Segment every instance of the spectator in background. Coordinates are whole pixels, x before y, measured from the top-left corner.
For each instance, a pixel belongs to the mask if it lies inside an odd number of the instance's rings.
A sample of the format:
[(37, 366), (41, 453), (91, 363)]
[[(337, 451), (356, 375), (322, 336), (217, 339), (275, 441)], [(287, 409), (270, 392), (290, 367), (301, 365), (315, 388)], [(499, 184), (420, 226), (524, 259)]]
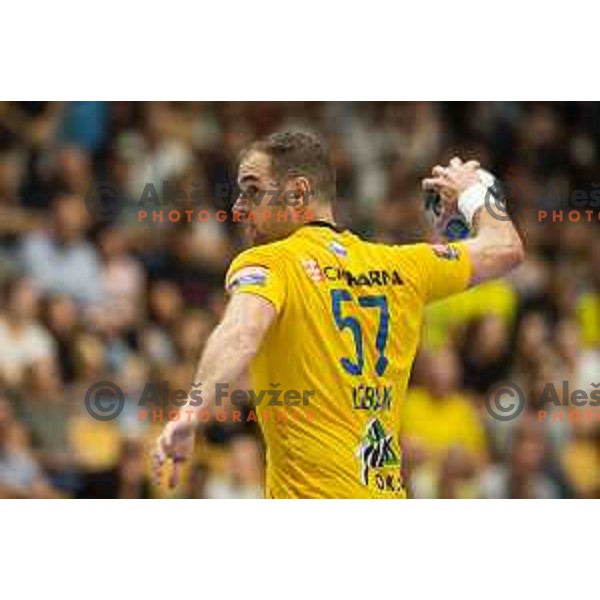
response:
[(450, 499), (470, 499), (479, 497), (480, 491), (477, 479), (478, 475), (477, 465), (470, 454), (458, 445), (448, 451), (438, 468), (427, 467), (417, 470), (414, 475), (411, 487), (413, 497), (421, 499), (433, 498)]
[(173, 336), (178, 357), (178, 362), (186, 363), (194, 369), (198, 359), (209, 336), (213, 329), (215, 324), (208, 314), (199, 310), (194, 311), (189, 311), (181, 316), (175, 325)]
[(21, 250), (22, 262), (27, 272), (44, 293), (63, 293), (69, 295), (84, 306), (90, 306), (103, 300), (104, 295), (99, 261), (95, 247), (85, 240), (85, 232), (88, 226), (88, 216), (81, 198), (69, 195), (56, 197), (52, 205), (50, 228), (29, 233), (23, 238)]
[(145, 274), (139, 261), (128, 252), (127, 242), (123, 231), (115, 228), (106, 228), (98, 235), (98, 242), (101, 260), (100, 264), (101, 284), (104, 291), (104, 299), (101, 306), (97, 307), (96, 312), (113, 315), (115, 327), (126, 333), (132, 330), (143, 315), (140, 310), (143, 305), (145, 286)]
[(600, 355), (597, 349), (586, 347), (582, 344), (580, 328), (575, 319), (564, 319), (557, 323), (554, 334), (554, 343), (558, 357), (562, 362), (562, 368), (565, 374), (565, 379), (569, 380), (575, 388), (591, 392), (592, 386), (598, 378), (598, 367), (600, 363)]
[(55, 343), (48, 331), (37, 321), (39, 302), (39, 296), (30, 279), (21, 277), (8, 282), (4, 295), (6, 303), (6, 309), (0, 317), (0, 380), (9, 385), (18, 385), (22, 382), (25, 370), (39, 361), (50, 361), (54, 359), (56, 354)]
[(27, 426), (31, 439), (33, 455), (55, 487), (68, 491), (73, 491), (75, 475), (75, 459), (69, 437), (69, 423), (73, 410), (62, 384), (59, 371), (53, 359), (33, 364), (28, 370), (20, 395), (19, 414), (22, 423)]
[(215, 474), (206, 481), (206, 497), (214, 499), (232, 499), (236, 498), (257, 499), (263, 497), (262, 476), (260, 466), (260, 451), (257, 441), (254, 437), (245, 435), (236, 435), (231, 442), (231, 452), (227, 455), (222, 474)]
[(90, 156), (82, 148), (75, 146), (63, 146), (58, 149), (55, 155), (54, 175), (49, 182), (49, 191), (52, 195), (57, 194), (72, 195), (80, 198), (84, 198), (94, 184), (94, 175)]
[(29, 454), (15, 446), (14, 439), (16, 424), (11, 406), (4, 395), (0, 395), (0, 498), (50, 498), (54, 496), (54, 492), (48, 484), (40, 469)]
[(144, 464), (145, 452), (143, 445), (138, 440), (126, 439), (122, 444), (116, 466), (106, 470), (90, 473), (85, 476), (79, 496), (80, 498), (121, 499), (146, 499), (151, 497), (150, 484), (145, 472)]
[(496, 315), (490, 315), (473, 320), (468, 326), (463, 336), (461, 352), (462, 356), (462, 367), (464, 386), (468, 389), (480, 395), (486, 394), (495, 382), (504, 380), (508, 376), (510, 369), (510, 352), (508, 334), (508, 329), (505, 322)]
[(20, 180), (23, 176), (25, 155), (17, 148), (0, 150), (0, 277), (5, 277), (13, 273), (18, 269), (17, 242), (19, 236), (39, 225), (39, 216), (22, 206), (19, 195)]
[(577, 309), (577, 314), (581, 325), (583, 337), (583, 343), (588, 347), (600, 348), (600, 242), (597, 238), (593, 238), (590, 250), (589, 273), (587, 280), (589, 282), (587, 288), (580, 298)]
[(197, 251), (197, 245), (194, 231), (190, 224), (185, 223), (178, 226), (168, 234), (166, 247), (160, 252), (155, 253), (149, 271), (150, 279), (170, 281), (176, 285), (185, 303), (193, 305), (201, 305), (205, 304), (210, 293), (216, 289), (221, 290), (224, 273), (224, 265), (207, 260), (203, 260)]
[(77, 334), (80, 330), (80, 316), (77, 305), (70, 296), (64, 294), (48, 295), (46, 301), (44, 315), (44, 322), (48, 330), (56, 342), (59, 367), (62, 381), (66, 384), (72, 383), (75, 376), (75, 347)]
[(478, 413), (470, 397), (459, 389), (460, 377), (460, 369), (457, 357), (452, 349), (447, 348), (419, 358), (423, 371), (420, 372), (421, 381), (419, 386), (410, 388), (405, 399), (403, 429), (403, 434), (406, 444), (414, 454), (424, 457), (425, 461), (439, 462), (452, 447), (459, 447), (471, 454), (473, 458), (482, 460), (486, 450), (485, 433)]
[(129, 171), (128, 192), (131, 197), (136, 198), (140, 197), (146, 185), (150, 183), (158, 190), (162, 189), (162, 181), (171, 180), (183, 173), (190, 163), (191, 157), (188, 147), (175, 135), (177, 114), (170, 106), (164, 103), (151, 103), (143, 104), (141, 129), (124, 132), (119, 141), (120, 154), (127, 160), (130, 166)]
[[(211, 190), (202, 174), (202, 170), (200, 166), (194, 169), (187, 170), (178, 180), (176, 186), (189, 200), (184, 209), (199, 208), (205, 210), (210, 217), (205, 220), (196, 219), (190, 224), (193, 235), (193, 254), (201, 260), (206, 269), (221, 274), (226, 267), (231, 250), (226, 221), (216, 219), (217, 211), (227, 211), (230, 205), (223, 200), (223, 195), (220, 189)], [(226, 187), (226, 183), (220, 187)], [(192, 203), (196, 200), (197, 204)]]
[(591, 421), (583, 418), (573, 424), (573, 436), (560, 457), (560, 465), (570, 486), (573, 490), (575, 498), (600, 498), (600, 421)]
[(150, 284), (147, 298), (148, 302), (149, 323), (145, 327), (141, 334), (141, 351), (150, 361), (158, 363), (169, 363), (175, 359), (175, 345), (172, 336), (177, 320), (183, 309), (183, 301), (177, 287), (172, 283), (165, 281), (159, 281)]
[(99, 151), (105, 141), (108, 133), (109, 103), (100, 101), (74, 101), (65, 103), (64, 112), (58, 126), (58, 138), (68, 143), (72, 143), (90, 152)]
[(508, 465), (494, 465), (490, 467), (483, 473), (480, 484), (482, 497), (489, 498), (547, 499), (560, 497), (559, 489), (555, 482), (546, 475), (544, 471), (546, 456), (546, 443), (543, 427), (534, 418), (530, 417), (521, 421), (518, 427), (511, 446), (510, 461)]

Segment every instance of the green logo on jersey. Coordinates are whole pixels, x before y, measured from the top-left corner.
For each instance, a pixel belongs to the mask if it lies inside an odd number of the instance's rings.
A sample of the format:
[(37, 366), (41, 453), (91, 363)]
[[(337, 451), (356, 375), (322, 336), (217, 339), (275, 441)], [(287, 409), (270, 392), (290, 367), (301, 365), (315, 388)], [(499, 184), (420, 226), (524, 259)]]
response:
[(367, 485), (369, 481), (369, 475), (370, 469), (375, 469), (385, 467), (394, 466), (399, 464), (399, 458), (393, 447), (393, 436), (387, 434), (383, 426), (377, 418), (371, 420), (367, 426), (365, 436), (359, 448), (359, 456), (361, 460), (361, 479), (363, 484)]

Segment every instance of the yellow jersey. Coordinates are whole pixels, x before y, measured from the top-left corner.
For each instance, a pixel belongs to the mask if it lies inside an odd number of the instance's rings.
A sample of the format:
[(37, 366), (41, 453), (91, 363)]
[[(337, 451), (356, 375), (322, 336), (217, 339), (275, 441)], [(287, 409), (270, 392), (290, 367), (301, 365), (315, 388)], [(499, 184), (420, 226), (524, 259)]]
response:
[(405, 498), (399, 439), (403, 401), (419, 339), (425, 304), (465, 289), (470, 281), (472, 267), (466, 248), (460, 243), (438, 246), (423, 244), (396, 246), (367, 242), (348, 231), (342, 231), (324, 222), (304, 225), (285, 239), (246, 250), (233, 260), (225, 280), (228, 294), (249, 293), (268, 299), (277, 313), (251, 365), (250, 374), (257, 415), (266, 444), (266, 496), (276, 498)]

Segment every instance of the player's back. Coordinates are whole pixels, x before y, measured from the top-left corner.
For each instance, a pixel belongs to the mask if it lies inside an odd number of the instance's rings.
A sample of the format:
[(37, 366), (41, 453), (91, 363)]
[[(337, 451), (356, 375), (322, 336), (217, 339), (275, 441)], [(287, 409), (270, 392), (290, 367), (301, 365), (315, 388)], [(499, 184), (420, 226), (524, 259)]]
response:
[(399, 436), (402, 403), (419, 338), (424, 304), (431, 296), (431, 259), (461, 264), (451, 291), (465, 288), (469, 265), (462, 261), (459, 247), (436, 250), (425, 244), (402, 247), (368, 243), (347, 231), (339, 231), (322, 223), (306, 225), (284, 240), (245, 251), (233, 262), (227, 278), (229, 292), (251, 292), (269, 299), (277, 309), (277, 316), (251, 366), (251, 377), (257, 403), (256, 407), (267, 447), (267, 495), (274, 497), (403, 497)]

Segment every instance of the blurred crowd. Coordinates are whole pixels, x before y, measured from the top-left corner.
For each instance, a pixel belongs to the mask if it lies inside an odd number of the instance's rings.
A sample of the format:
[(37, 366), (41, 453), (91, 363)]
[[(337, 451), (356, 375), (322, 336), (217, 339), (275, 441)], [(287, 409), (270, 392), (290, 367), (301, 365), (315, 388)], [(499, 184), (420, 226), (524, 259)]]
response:
[[(396, 244), (434, 238), (424, 215), (420, 181), (432, 167), (456, 154), (474, 158), (503, 178), (509, 194), (509, 207), (526, 241), (527, 261), (507, 279), (490, 283), (430, 307), (405, 406), (403, 440), (411, 496), (422, 498), (484, 497), (495, 498), (600, 497), (600, 414), (597, 407), (577, 407), (565, 397), (562, 416), (541, 418), (539, 398), (548, 383), (592, 392), (600, 378), (600, 220), (540, 220), (538, 210), (575, 190), (594, 191), (600, 148), (600, 103), (265, 103), (3, 102), (0, 111), (0, 497), (146, 498), (150, 497), (253, 498), (262, 495), (263, 451), (256, 423), (213, 422), (203, 428), (197, 457), (177, 491), (157, 487), (150, 477), (147, 448), (163, 423), (139, 419), (136, 401), (147, 382), (168, 381), (173, 388), (190, 386), (204, 341), (224, 310), (223, 277), (230, 259), (244, 247), (243, 231), (231, 219), (139, 221), (139, 200), (147, 183), (160, 190), (164, 181), (174, 182), (180, 190), (201, 189), (202, 205), (210, 211), (229, 210), (235, 198), (236, 156), (249, 141), (276, 130), (309, 130), (323, 135), (330, 145), (338, 175), (337, 215), (341, 224), (369, 238)], [(117, 420), (94, 420), (83, 405), (86, 390), (96, 381), (118, 382), (128, 400)], [(505, 422), (490, 417), (484, 400), (501, 381), (515, 381), (525, 393), (526, 408), (517, 418)], [(102, 181), (115, 190), (124, 208), (101, 220), (92, 216), (84, 199)]]

